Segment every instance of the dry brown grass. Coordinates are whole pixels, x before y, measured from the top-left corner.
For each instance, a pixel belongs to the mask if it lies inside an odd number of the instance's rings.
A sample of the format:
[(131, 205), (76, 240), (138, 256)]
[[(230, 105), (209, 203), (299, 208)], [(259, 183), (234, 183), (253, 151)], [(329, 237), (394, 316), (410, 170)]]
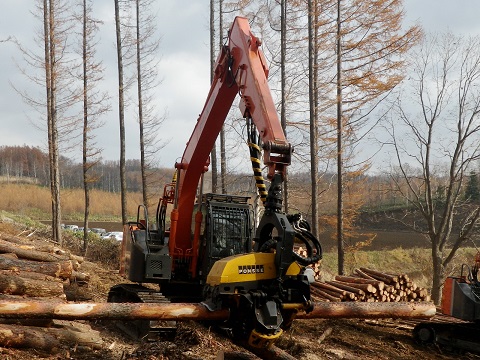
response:
[[(0, 210), (2, 210), (23, 215), (27, 215), (35, 219), (49, 219), (51, 211), (51, 204), (50, 189), (48, 188), (27, 184), (2, 184), (2, 189), (0, 199)], [(121, 203), (120, 194), (116, 193), (110, 193), (96, 190), (92, 190), (90, 198), (90, 213), (92, 217), (109, 218), (117, 218), (121, 216)], [(62, 189), (61, 194), (62, 214), (65, 219), (73, 219), (77, 217), (82, 218), (84, 211), (84, 193), (82, 189)], [(142, 204), (142, 197), (140, 193), (129, 193), (127, 196), (127, 214), (136, 214), (138, 204)]]

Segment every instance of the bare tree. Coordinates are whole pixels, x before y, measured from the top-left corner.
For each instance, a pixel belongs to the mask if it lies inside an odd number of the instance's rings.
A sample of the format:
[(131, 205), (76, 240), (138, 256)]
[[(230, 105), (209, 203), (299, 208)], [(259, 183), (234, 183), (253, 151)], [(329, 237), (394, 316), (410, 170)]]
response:
[(318, 169), (318, 148), (317, 144), (318, 140), (318, 122), (316, 110), (317, 110), (316, 84), (317, 78), (317, 55), (316, 38), (315, 36), (317, 27), (315, 26), (317, 17), (317, 0), (308, 0), (308, 53), (309, 63), (308, 67), (309, 81), (309, 95), (310, 135), (311, 177), (312, 183), (311, 187), (312, 193), (312, 211), (312, 233), (316, 236), (318, 236), (318, 205), (317, 201), (318, 195), (317, 183)]
[[(210, 74), (210, 80), (213, 81), (216, 56), (215, 47), (216, 49), (217, 44), (215, 40), (215, 28), (216, 30), (215, 21), (215, 0), (210, 0), (210, 67), (211, 65)], [(217, 161), (217, 157), (216, 142), (211, 151), (210, 156), (211, 160), (212, 176), (212, 187), (211, 191), (216, 194), (217, 190), (218, 182)]]
[(398, 164), (398, 176), (392, 176), (395, 185), (394, 190), (403, 197), (409, 206), (398, 220), (414, 231), (422, 234), (431, 242), (433, 273), (432, 284), (432, 298), (436, 303), (440, 302), (442, 285), (446, 275), (447, 267), (460, 247), (477, 236), (476, 231), (479, 222), (480, 208), (479, 204), (466, 203), (462, 193), (469, 172), (480, 157), (480, 37), (466, 39), (449, 34), (438, 36), (430, 36), (411, 56), (413, 70), (396, 104), (389, 128), (394, 151)]
[(120, 178), (121, 196), (122, 218), (122, 223), (126, 225), (127, 219), (127, 200), (126, 195), (127, 188), (126, 184), (125, 151), (125, 112), (124, 89), (124, 78), (123, 55), (123, 47), (121, 31), (121, 17), (119, 0), (114, 0), (115, 12), (116, 41), (117, 53), (118, 84), (119, 120), (120, 142)]
[(107, 93), (98, 90), (98, 84), (103, 78), (103, 68), (101, 63), (96, 60), (96, 48), (97, 44), (96, 35), (102, 22), (93, 18), (92, 0), (81, 0), (81, 14), (78, 19), (82, 26), (80, 53), (82, 57), (82, 73), (78, 76), (82, 82), (83, 125), (82, 144), (82, 162), (84, 197), (85, 201), (84, 216), (83, 251), (86, 252), (88, 244), (88, 236), (90, 205), (90, 189), (92, 184), (98, 180), (98, 176), (94, 171), (94, 167), (101, 159), (101, 150), (97, 145), (95, 141), (94, 130), (102, 125), (99, 118), (103, 114), (110, 110), (109, 97)]
[(151, 176), (153, 169), (159, 165), (156, 156), (163, 145), (158, 139), (159, 129), (164, 119), (164, 116), (159, 116), (156, 111), (155, 102), (152, 91), (159, 85), (157, 73), (158, 57), (158, 51), (160, 44), (160, 39), (157, 34), (156, 23), (156, 17), (152, 12), (153, 0), (135, 0), (136, 35), (134, 40), (136, 57), (136, 70), (138, 110), (138, 117), (140, 133), (140, 146), (142, 181), (143, 202), (148, 207), (151, 198), (150, 189), (150, 185), (155, 185), (155, 177)]
[(42, 55), (37, 54), (34, 48), (25, 48), (16, 40), (27, 66), (19, 68), (27, 79), (37, 85), (45, 88), (46, 97), (37, 98), (33, 95), (19, 89), (12, 85), (25, 102), (41, 114), (40, 119), (46, 119), (46, 123), (32, 121), (39, 129), (46, 131), (48, 140), (49, 166), (52, 218), (52, 237), (54, 241), (62, 243), (61, 228), (60, 176), (59, 163), (60, 142), (65, 135), (73, 133), (75, 129), (71, 110), (75, 102), (75, 93), (72, 89), (72, 75), (70, 70), (76, 66), (69, 52), (70, 38), (73, 27), (70, 8), (64, 0), (39, 0), (33, 14), (43, 25), (40, 31), (36, 33), (37, 39), (36, 43), (42, 46)]

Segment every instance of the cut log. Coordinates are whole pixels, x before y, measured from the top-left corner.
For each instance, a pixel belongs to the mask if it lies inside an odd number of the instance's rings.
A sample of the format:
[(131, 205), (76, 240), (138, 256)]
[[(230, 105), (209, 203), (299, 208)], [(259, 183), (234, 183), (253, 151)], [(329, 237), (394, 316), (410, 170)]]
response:
[(312, 294), (315, 296), (319, 296), (324, 298), (330, 301), (341, 301), (341, 298), (338, 296), (334, 296), (326, 292), (319, 289), (311, 289)]
[(378, 280), (362, 271), (363, 270), (357, 269), (355, 269), (355, 273), (362, 278), (371, 280), (375, 280), (379, 281)]
[(5, 294), (45, 297), (65, 297), (62, 283), (42, 280), (23, 278), (19, 276), (0, 274), (0, 292)]
[(371, 302), (315, 302), (313, 310), (309, 313), (299, 313), (296, 318), (301, 319), (324, 318), (422, 318), (426, 319), (434, 316), (436, 312), (436, 305), (430, 302), (411, 302), (393, 303)]
[(389, 275), (381, 272), (366, 268), (362, 267), (359, 269), (372, 277), (390, 284), (393, 283), (398, 283), (398, 276), (396, 275)]
[(0, 319), (0, 323), (3, 324), (15, 325), (20, 326), (26, 326), (45, 327), (49, 327), (53, 325), (54, 321), (53, 319)]
[(213, 311), (209, 311), (205, 305), (197, 303), (69, 303), (65, 304), (59, 303), (39, 301), (25, 301), (0, 302), (0, 318), (49, 318), (67, 320), (175, 320), (227, 320), (230, 312), (226, 309)]
[(332, 282), (348, 286), (362, 290), (363, 292), (373, 294), (378, 292), (377, 287), (371, 284), (364, 284), (350, 283), (337, 280)]
[(36, 262), (36, 261), (8, 259), (0, 255), (0, 270), (18, 270), (31, 272), (35, 272), (44, 274), (65, 279), (69, 279), (72, 275), (73, 267), (71, 260), (59, 262)]
[[(178, 320), (227, 320), (230, 312), (226, 309), (209, 311), (204, 304), (192, 303), (87, 303), (59, 304), (37, 301), (1, 301), (0, 306), (0, 318), (48, 318), (70, 320), (80, 319), (89, 320)], [(401, 303), (388, 304), (384, 303), (338, 302), (315, 302), (313, 310), (307, 314), (300, 312), (296, 318), (429, 318), (435, 315), (436, 311), (435, 305), (429, 302)]]
[(346, 291), (342, 289), (340, 289), (334, 286), (321, 282), (314, 282), (309, 285), (322, 289), (323, 290), (327, 290), (331, 291), (336, 292), (344, 296), (346, 295)]
[(18, 259), (18, 256), (16, 254), (12, 253), (6, 253), (2, 254), (3, 257), (11, 259)]
[(347, 285), (341, 283), (337, 281), (328, 281), (327, 284), (337, 287), (344, 290), (361, 296), (365, 294), (363, 290)]
[(0, 253), (12, 253), (16, 254), (19, 258), (38, 261), (51, 262), (55, 262), (69, 260), (69, 257), (57, 255), (31, 249), (25, 249), (23, 248), (3, 240), (0, 240)]
[(0, 270), (0, 275), (11, 276), (17, 276), (22, 278), (47, 281), (52, 281), (62, 283), (62, 280), (58, 278), (40, 273), (24, 271), (14, 270)]
[(54, 354), (64, 346), (77, 346), (86, 347), (92, 349), (98, 349), (102, 348), (103, 342), (98, 332), (91, 329), (88, 331), (79, 331), (72, 327), (52, 328), (43, 328), (22, 326), (14, 325), (0, 324), (0, 345), (4, 347), (25, 348), (31, 348), (46, 351)]
[(32, 245), (31, 242), (26, 240), (19, 237), (4, 234), (0, 234), (0, 240), (13, 244), (16, 244), (24, 249), (29, 250), (35, 250), (41, 252), (45, 252), (51, 254), (55, 254), (58, 256), (60, 256), (66, 260), (74, 260), (80, 263), (84, 262), (84, 257), (75, 255), (68, 252), (51, 244), (45, 243)]
[(368, 279), (354, 277), (348, 276), (342, 276), (339, 275), (335, 276), (335, 280), (336, 280), (349, 283), (362, 284), (370, 284), (374, 286), (379, 290), (383, 290), (385, 286), (384, 282), (376, 280), (372, 280)]
[(3, 234), (0, 234), (0, 239), (9, 243), (14, 244), (21, 247), (25, 249), (34, 249), (38, 251), (42, 251), (48, 253), (62, 255), (67, 253), (65, 251), (51, 244), (46, 242), (42, 243), (37, 243), (36, 242), (34, 246), (31, 241), (20, 237)]

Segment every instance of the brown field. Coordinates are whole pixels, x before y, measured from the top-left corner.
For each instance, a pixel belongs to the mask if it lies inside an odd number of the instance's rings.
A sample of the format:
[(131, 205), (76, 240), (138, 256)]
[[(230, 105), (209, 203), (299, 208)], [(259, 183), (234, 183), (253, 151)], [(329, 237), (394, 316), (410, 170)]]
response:
[[(37, 220), (49, 220), (51, 211), (51, 202), (50, 191), (48, 188), (27, 184), (2, 184), (2, 195), (0, 198), (0, 209), (21, 215), (25, 215)], [(90, 199), (90, 208), (91, 220), (100, 219), (114, 219), (118, 220), (121, 216), (121, 202), (119, 194), (100, 191), (92, 189)], [(79, 220), (83, 219), (84, 207), (84, 194), (82, 189), (61, 189), (62, 216), (65, 221), (70, 220)], [(132, 215), (136, 214), (138, 204), (142, 203), (142, 197), (140, 193), (127, 193), (127, 213)]]

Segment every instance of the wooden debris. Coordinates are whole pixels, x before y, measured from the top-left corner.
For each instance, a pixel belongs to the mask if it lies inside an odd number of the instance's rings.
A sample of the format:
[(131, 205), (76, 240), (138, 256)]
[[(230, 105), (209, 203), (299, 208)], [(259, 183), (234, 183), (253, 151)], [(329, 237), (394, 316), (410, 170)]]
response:
[(331, 327), (329, 327), (321, 334), (317, 340), (317, 343), (320, 344), (329, 336), (330, 336), (333, 330)]
[[(23, 237), (0, 234), (0, 305), (10, 304), (13, 308), (22, 306), (25, 301), (50, 306), (54, 306), (65, 303), (68, 294), (72, 293), (72, 283), (76, 288), (76, 298), (79, 291), (87, 289), (89, 275), (79, 271), (80, 264), (84, 261), (83, 257), (73, 255), (51, 244), (34, 242)], [(82, 324), (65, 323), (60, 326), (51, 318), (20, 318), (23, 316), (13, 316), (8, 319), (0, 317), (0, 346), (30, 348), (54, 353), (63, 348), (76, 348), (99, 349), (102, 345), (102, 340), (97, 332)]]

